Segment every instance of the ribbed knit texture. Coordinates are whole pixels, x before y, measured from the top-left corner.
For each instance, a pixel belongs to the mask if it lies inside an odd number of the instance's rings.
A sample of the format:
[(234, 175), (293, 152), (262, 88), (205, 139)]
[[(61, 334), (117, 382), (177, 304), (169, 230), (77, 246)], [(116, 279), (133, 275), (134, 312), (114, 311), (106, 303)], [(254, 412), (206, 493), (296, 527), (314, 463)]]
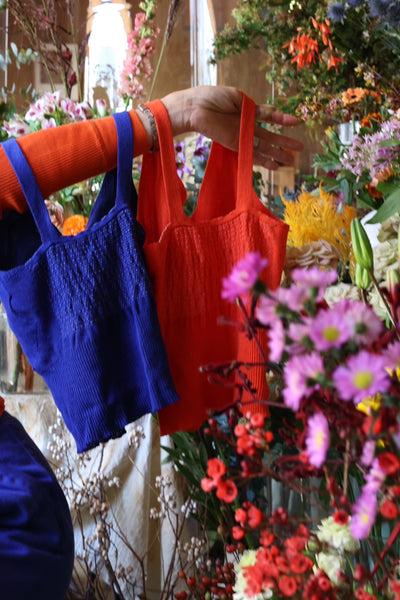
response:
[[(172, 135), (167, 113), (160, 101), (149, 103), (158, 127), (161, 152), (144, 156), (139, 193), (138, 219), (146, 230), (146, 242), (144, 247), (150, 278), (153, 285), (162, 332), (169, 357), (172, 375), (180, 398), (180, 402), (159, 411), (161, 434), (168, 434), (180, 430), (196, 430), (202, 423), (210, 410), (220, 410), (234, 403), (238, 397), (233, 379), (228, 386), (212, 384), (200, 369), (201, 365), (218, 364), (238, 360), (251, 364), (263, 362), (256, 342), (250, 340), (234, 326), (217, 324), (219, 317), (238, 320), (244, 320), (237, 306), (221, 298), (222, 278), (228, 275), (235, 264), (249, 251), (258, 251), (270, 261), (261, 277), (271, 289), (279, 285), (285, 258), (287, 227), (261, 204), (252, 186), (255, 104), (244, 95), (242, 114), (239, 154), (213, 143), (196, 210), (191, 218), (186, 217), (182, 208), (186, 198), (186, 192), (176, 172)], [(245, 371), (257, 392), (257, 402), (252, 401), (251, 395), (243, 395), (243, 411), (269, 413), (266, 402), (269, 393), (264, 366), (253, 366)], [(260, 332), (259, 341), (264, 354), (269, 354), (266, 333)]]
[[(127, 112), (114, 115), (118, 133), (118, 168), (106, 174), (101, 191), (92, 211), (86, 230), (75, 237), (62, 237), (52, 225), (33, 175), (16, 140), (7, 141), (3, 146), (23, 189), (41, 237), (33, 256), (23, 256), (11, 243), (9, 256), (1, 256), (0, 293), (11, 326), (34, 369), (43, 376), (66, 423), (76, 441), (79, 452), (124, 433), (124, 426), (146, 413), (153, 413), (177, 400), (159, 325), (154, 297), (145, 266), (143, 253), (144, 231), (136, 220), (137, 195), (132, 182), (133, 143), (131, 121)], [(32, 219), (31, 224), (32, 238), (39, 239)], [(10, 229), (9, 238), (15, 237)]]

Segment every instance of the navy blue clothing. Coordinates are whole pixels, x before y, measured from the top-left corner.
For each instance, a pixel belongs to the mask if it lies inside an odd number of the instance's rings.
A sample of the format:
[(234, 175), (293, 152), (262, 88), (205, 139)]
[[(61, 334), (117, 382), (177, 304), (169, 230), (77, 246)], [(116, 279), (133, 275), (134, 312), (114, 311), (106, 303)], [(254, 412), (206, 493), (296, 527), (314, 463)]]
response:
[(33, 368), (44, 378), (80, 452), (123, 434), (125, 425), (148, 413), (154, 413), (178, 399), (169, 369), (168, 360), (159, 325), (156, 306), (143, 255), (144, 231), (136, 219), (137, 195), (132, 181), (133, 135), (131, 120), (127, 112), (114, 114), (118, 135), (118, 168), (105, 174), (102, 188), (92, 210), (86, 230), (75, 236), (63, 237), (52, 224), (36, 181), (17, 141), (9, 140), (3, 143), (4, 150), (17, 175), (31, 212), (18, 218), (13, 215), (4, 217), (0, 235), (0, 298), (5, 308), (9, 323)]
[(36, 598), (42, 600), (64, 600), (71, 579), (74, 559), (74, 539), (70, 512), (64, 495), (48, 463), (18, 420), (5, 412), (0, 419), (0, 578), (1, 584), (0, 599), (5, 600), (24, 600)]

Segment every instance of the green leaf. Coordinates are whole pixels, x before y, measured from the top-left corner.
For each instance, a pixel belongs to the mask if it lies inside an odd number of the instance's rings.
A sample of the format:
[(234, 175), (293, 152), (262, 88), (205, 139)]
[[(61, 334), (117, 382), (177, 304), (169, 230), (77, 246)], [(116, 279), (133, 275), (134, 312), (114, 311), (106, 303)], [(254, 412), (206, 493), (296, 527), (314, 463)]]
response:
[(206, 471), (208, 460), (208, 455), (207, 450), (204, 444), (201, 444), (199, 448), (199, 456), (201, 465)]
[(381, 207), (377, 211), (375, 215), (368, 221), (369, 224), (380, 223), (384, 222), (396, 213), (400, 211), (400, 186), (394, 192), (387, 197)]
[(340, 188), (343, 193), (345, 200), (347, 204), (350, 203), (351, 197), (351, 186), (348, 180), (343, 178), (340, 182)]
[(395, 139), (390, 139), (392, 140), (388, 140), (380, 142), (379, 145), (383, 147), (394, 147), (399, 145), (399, 141)]

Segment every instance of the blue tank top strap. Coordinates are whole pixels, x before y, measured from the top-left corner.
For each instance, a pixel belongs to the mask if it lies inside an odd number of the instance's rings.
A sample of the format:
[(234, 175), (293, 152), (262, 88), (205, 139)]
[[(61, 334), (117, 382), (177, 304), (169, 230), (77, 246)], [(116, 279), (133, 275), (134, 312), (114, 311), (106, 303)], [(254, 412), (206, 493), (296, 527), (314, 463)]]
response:
[(13, 168), (32, 214), (41, 238), (43, 244), (57, 240), (61, 235), (51, 222), (47, 209), (33, 173), (16, 139), (6, 140), (2, 145), (6, 155)]
[(98, 196), (90, 213), (87, 229), (89, 229), (93, 224), (98, 222), (115, 207), (120, 209), (128, 205), (135, 219), (137, 214), (137, 194), (132, 179), (133, 150), (134, 146), (132, 123), (127, 111), (119, 113), (112, 114), (116, 125), (118, 142), (118, 157), (117, 168), (106, 173)]
[[(112, 114), (116, 124), (118, 140), (118, 156), (117, 179), (117, 197), (116, 202), (117, 206), (129, 205), (136, 218), (137, 206), (137, 198), (132, 179), (132, 168), (134, 152), (134, 144), (133, 131), (131, 119), (127, 111)], [(132, 206), (132, 198), (134, 198), (135, 203)]]

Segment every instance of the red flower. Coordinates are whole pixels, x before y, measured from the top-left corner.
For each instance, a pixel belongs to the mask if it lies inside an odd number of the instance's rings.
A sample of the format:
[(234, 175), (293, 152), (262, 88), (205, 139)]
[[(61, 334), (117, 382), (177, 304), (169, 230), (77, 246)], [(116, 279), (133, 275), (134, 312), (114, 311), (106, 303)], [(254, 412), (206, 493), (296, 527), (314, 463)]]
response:
[(265, 530), (261, 532), (260, 539), (260, 543), (263, 547), (267, 548), (268, 547), (273, 543), (275, 538), (271, 531), (267, 530)]
[(216, 486), (215, 480), (207, 478), (203, 478), (201, 481), (201, 487), (203, 491), (207, 493), (212, 491)]
[(247, 512), (242, 508), (240, 508), (236, 510), (235, 515), (235, 520), (240, 523), (245, 523), (247, 519)]
[(288, 597), (293, 596), (296, 592), (298, 587), (295, 578), (287, 575), (283, 575), (281, 579), (279, 580), (278, 585), (280, 590), (284, 595)]
[(263, 518), (263, 514), (261, 510), (260, 510), (256, 507), (252, 505), (249, 509), (248, 512), (248, 523), (251, 528), (255, 528), (259, 526)]
[(400, 582), (395, 580), (389, 580), (389, 585), (391, 593), (394, 594), (393, 599), (394, 600), (400, 600)]
[(247, 433), (247, 429), (244, 424), (239, 424), (235, 426), (234, 433), (236, 437), (240, 437), (246, 435)]
[(250, 418), (250, 422), (252, 426), (257, 428), (261, 428), (264, 426), (265, 416), (260, 413), (254, 413), (256, 414), (252, 414)]
[(336, 523), (340, 525), (345, 525), (347, 524), (349, 519), (349, 515), (343, 510), (339, 510), (334, 513), (333, 518)]
[(244, 568), (244, 574), (247, 584), (245, 591), (250, 597), (261, 593), (264, 576), (263, 570), (257, 562), (255, 565), (249, 566)]
[(239, 540), (243, 538), (245, 534), (244, 530), (241, 527), (237, 526), (233, 526), (232, 529), (232, 536), (235, 540)]
[(333, 69), (338, 70), (338, 68), (337, 66), (339, 62), (343, 62), (343, 59), (336, 57), (332, 55), (328, 63), (328, 70), (331, 68), (335, 68)]
[(386, 452), (379, 455), (378, 458), (380, 467), (382, 468), (386, 475), (394, 475), (398, 471), (400, 467), (400, 463), (398, 459), (394, 454), (389, 452)]
[(300, 553), (299, 553), (292, 556), (290, 560), (290, 567), (293, 573), (300, 574), (304, 573), (309, 570), (313, 569), (313, 563), (311, 559)]
[(249, 456), (253, 456), (256, 452), (256, 445), (257, 441), (255, 437), (251, 435), (247, 434), (241, 436), (237, 441), (237, 450), (238, 454)]
[(217, 481), (226, 473), (226, 467), (224, 463), (218, 458), (213, 458), (208, 460), (207, 474), (214, 480)]
[(217, 485), (217, 490), (216, 492), (217, 498), (226, 502), (229, 503), (233, 502), (236, 497), (238, 493), (237, 487), (233, 481), (228, 480), (226, 481), (220, 481)]
[(68, 83), (69, 87), (73, 87), (77, 82), (77, 76), (75, 72), (74, 72), (69, 76), (68, 80)]
[(398, 509), (396, 505), (392, 501), (388, 500), (387, 500), (381, 505), (380, 510), (382, 516), (388, 519), (393, 519), (397, 517), (398, 515)]
[(275, 560), (276, 564), (278, 567), (280, 572), (283, 573), (288, 573), (290, 570), (289, 564), (287, 558), (284, 556), (277, 556)]
[(292, 556), (304, 550), (307, 540), (303, 537), (297, 536), (293, 536), (286, 539), (284, 543), (286, 550), (288, 556)]

